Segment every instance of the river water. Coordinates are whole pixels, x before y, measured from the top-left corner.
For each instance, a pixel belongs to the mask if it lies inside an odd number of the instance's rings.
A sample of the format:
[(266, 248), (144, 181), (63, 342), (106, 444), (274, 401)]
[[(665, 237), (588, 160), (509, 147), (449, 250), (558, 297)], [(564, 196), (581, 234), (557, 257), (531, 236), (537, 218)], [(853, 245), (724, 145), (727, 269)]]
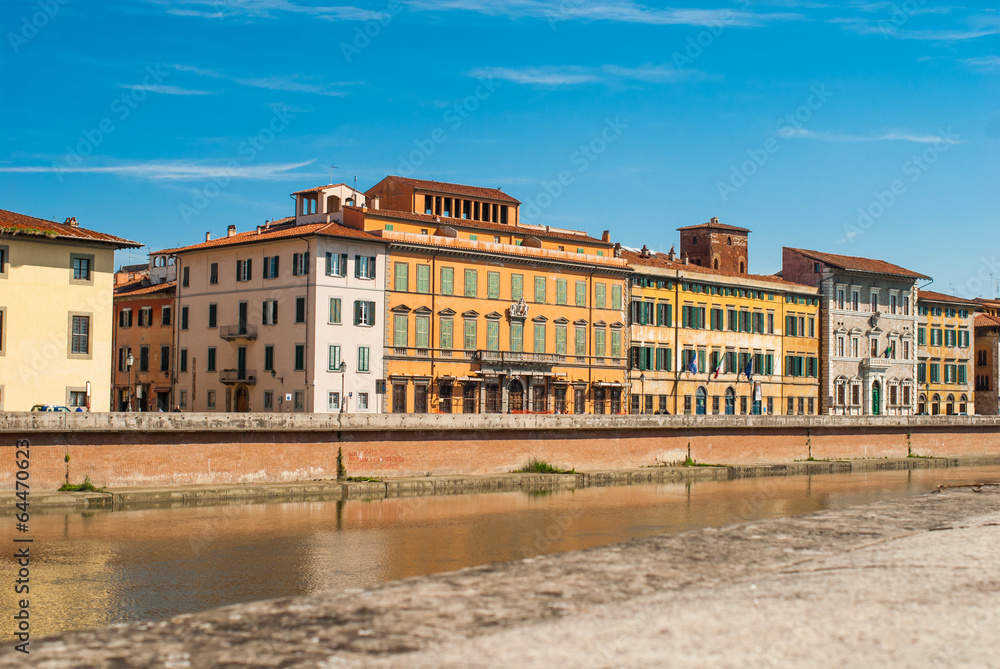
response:
[[(586, 548), (639, 537), (744, 521), (794, 515), (920, 494), (941, 485), (1000, 481), (1000, 466), (783, 477), (612, 487), (541, 493), (512, 492), (367, 501), (275, 503), (31, 515), (30, 606), (33, 638), (62, 631), (168, 617), (240, 602), (372, 586), (387, 581), (550, 553)], [(15, 533), (13, 516), (0, 517), (0, 541), (10, 548)], [(0, 611), (15, 610), (14, 587), (1, 587)], [(11, 549), (3, 552), (4, 572), (13, 584), (17, 571)], [(12, 638), (12, 625), (2, 625), (0, 637)]]

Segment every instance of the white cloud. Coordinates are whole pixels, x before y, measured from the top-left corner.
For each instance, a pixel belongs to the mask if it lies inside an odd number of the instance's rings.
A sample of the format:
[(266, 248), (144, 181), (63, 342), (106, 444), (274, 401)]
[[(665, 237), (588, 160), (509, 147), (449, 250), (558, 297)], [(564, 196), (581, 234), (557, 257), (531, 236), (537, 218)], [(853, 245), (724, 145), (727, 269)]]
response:
[(156, 84), (150, 85), (122, 85), (121, 88), (133, 90), (142, 90), (154, 93), (159, 93), (169, 95), (204, 95), (211, 94), (213, 92), (193, 89), (188, 89), (170, 85)]
[(192, 74), (196, 76), (229, 81), (238, 85), (273, 90), (307, 93), (330, 96), (343, 96), (348, 94), (342, 88), (348, 86), (355, 85), (351, 82), (323, 82), (299, 75), (277, 75), (273, 76), (248, 78), (231, 76), (218, 71), (185, 64), (173, 64), (168, 66), (176, 71)]
[(942, 143), (950, 145), (961, 144), (961, 140), (941, 135), (924, 135), (892, 131), (870, 135), (858, 135), (834, 132), (820, 132), (812, 131), (802, 128), (793, 128), (785, 126), (778, 134), (784, 138), (799, 139), (811, 139), (832, 142), (861, 142), (900, 141), (925, 144), (930, 143)]
[(236, 17), (251, 19), (270, 19), (282, 13), (310, 15), (318, 19), (332, 21), (363, 21), (384, 19), (387, 15), (385, 12), (366, 9), (352, 5), (322, 6), (301, 5), (291, 0), (146, 0), (151, 4), (162, 8), (167, 13), (175, 16), (221, 20)]
[(968, 58), (963, 61), (967, 66), (982, 72), (990, 72), (1000, 70), (1000, 56), (985, 56), (981, 57)]
[(588, 68), (576, 66), (556, 66), (513, 68), (505, 67), (489, 67), (472, 70), (469, 75), (477, 78), (498, 79), (520, 84), (548, 87), (557, 87), (599, 83), (608, 84), (626, 81), (638, 81), (650, 83), (661, 83), (674, 81), (695, 76), (702, 76), (702, 73), (692, 70), (681, 71), (671, 65), (660, 65), (647, 64), (632, 68), (613, 65), (605, 65), (599, 68)]
[(9, 166), (0, 167), (0, 173), (42, 174), (47, 173), (72, 174), (106, 174), (157, 181), (191, 181), (218, 178), (261, 180), (301, 179), (303, 175), (292, 171), (312, 164), (315, 160), (295, 163), (265, 163), (254, 165), (210, 164), (185, 161), (156, 161), (137, 163), (124, 163), (100, 166), (83, 166), (71, 167), (55, 164), (48, 166)]

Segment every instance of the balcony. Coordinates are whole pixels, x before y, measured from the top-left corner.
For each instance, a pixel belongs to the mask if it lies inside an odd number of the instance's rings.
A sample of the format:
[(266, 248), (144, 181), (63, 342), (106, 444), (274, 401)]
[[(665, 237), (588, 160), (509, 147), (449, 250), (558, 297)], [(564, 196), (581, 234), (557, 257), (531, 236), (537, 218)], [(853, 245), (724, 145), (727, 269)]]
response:
[(891, 366), (894, 361), (893, 359), (880, 357), (869, 357), (862, 360), (862, 368), (870, 371), (879, 372), (887, 371)]
[(232, 325), (228, 326), (221, 326), (219, 332), (220, 338), (227, 341), (232, 341), (241, 339), (248, 340), (256, 340), (257, 336), (256, 327), (252, 325)]
[(229, 385), (242, 384), (255, 385), (257, 373), (255, 370), (228, 369), (219, 371), (219, 381), (224, 384)]
[(483, 362), (496, 363), (529, 364), (543, 364), (547, 365), (560, 364), (565, 362), (566, 356), (553, 354), (540, 353), (499, 351), (481, 350), (477, 352), (477, 358)]

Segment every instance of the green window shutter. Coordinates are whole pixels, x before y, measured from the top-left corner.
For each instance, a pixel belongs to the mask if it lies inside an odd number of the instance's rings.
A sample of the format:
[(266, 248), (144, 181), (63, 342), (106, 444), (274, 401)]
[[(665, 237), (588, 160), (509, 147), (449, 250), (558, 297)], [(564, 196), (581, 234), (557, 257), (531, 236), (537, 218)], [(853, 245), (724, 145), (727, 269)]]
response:
[(575, 302), (576, 306), (586, 306), (586, 295), (587, 293), (585, 281), (575, 281)]
[(358, 325), (360, 321), (361, 311), (361, 301), (354, 301), (354, 317), (353, 324)]
[(567, 281), (564, 279), (556, 279), (556, 304), (561, 305), (566, 305), (568, 297), (567, 294)]
[(477, 297), (478, 279), (477, 270), (471, 269), (466, 269), (464, 274), (465, 278), (464, 287), (464, 296), (469, 297)]
[(586, 356), (586, 332), (584, 327), (577, 327), (575, 330), (575, 355), (580, 356)]
[(477, 346), (476, 320), (468, 319), (464, 321), (464, 346), (465, 350), (475, 350)]
[(546, 303), (546, 278), (537, 276), (534, 279), (534, 301), (540, 303)]
[(491, 320), (487, 322), (487, 349), (493, 351), (499, 350), (499, 320)]
[(408, 263), (396, 262), (394, 265), (395, 274), (394, 283), (394, 290), (397, 292), (408, 292)]
[(408, 316), (398, 314), (394, 316), (394, 330), (393, 345), (397, 347), (408, 347), (408, 332), (407, 334)]
[(963, 384), (967, 383), (967, 369), (964, 364), (960, 364), (957, 369), (958, 373), (958, 383)]
[(595, 286), (595, 308), (602, 309), (606, 308), (606, 287), (604, 283), (597, 283)]
[(441, 293), (444, 295), (454, 295), (454, 268), (450, 267), (441, 267)]
[(330, 322), (336, 324), (341, 323), (341, 298), (330, 298)]
[(605, 342), (606, 333), (604, 329), (597, 329), (595, 332), (595, 356), (600, 357), (604, 357), (606, 353)]
[(567, 328), (564, 326), (556, 326), (556, 354), (561, 355), (566, 355), (567, 351)]
[(620, 310), (622, 306), (622, 287), (619, 285), (612, 285), (612, 309)]
[(430, 293), (430, 265), (417, 265), (416, 269), (417, 273), (417, 292), (426, 294)]
[(500, 273), (491, 271), (488, 274), (488, 299), (499, 299), (500, 295)]
[(329, 353), (328, 368), (332, 371), (339, 371), (341, 361), (340, 346), (338, 345), (329, 345)]
[(611, 330), (611, 357), (621, 357), (621, 330)]
[(519, 274), (511, 274), (511, 300), (516, 302), (523, 298), (523, 275)]
[(533, 351), (536, 353), (545, 353), (545, 331), (546, 329), (544, 324), (534, 324), (534, 347)]
[(429, 348), (430, 344), (429, 335), (429, 330), (430, 320), (429, 316), (415, 316), (415, 346), (418, 348)]
[(523, 324), (518, 322), (519, 323), (511, 323), (510, 328), (510, 349), (514, 352), (521, 352), (523, 349)]
[(453, 348), (453, 320), (450, 318), (442, 318), (440, 321), (440, 348), (444, 350), (449, 350)]

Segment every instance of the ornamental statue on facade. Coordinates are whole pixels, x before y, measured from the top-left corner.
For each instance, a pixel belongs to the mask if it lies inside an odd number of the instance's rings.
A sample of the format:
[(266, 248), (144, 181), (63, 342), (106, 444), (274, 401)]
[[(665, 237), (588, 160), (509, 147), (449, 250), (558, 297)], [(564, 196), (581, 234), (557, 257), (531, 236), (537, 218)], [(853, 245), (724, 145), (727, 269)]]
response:
[(528, 311), (528, 306), (522, 296), (517, 302), (511, 304), (509, 310), (509, 316), (512, 318), (526, 318)]

